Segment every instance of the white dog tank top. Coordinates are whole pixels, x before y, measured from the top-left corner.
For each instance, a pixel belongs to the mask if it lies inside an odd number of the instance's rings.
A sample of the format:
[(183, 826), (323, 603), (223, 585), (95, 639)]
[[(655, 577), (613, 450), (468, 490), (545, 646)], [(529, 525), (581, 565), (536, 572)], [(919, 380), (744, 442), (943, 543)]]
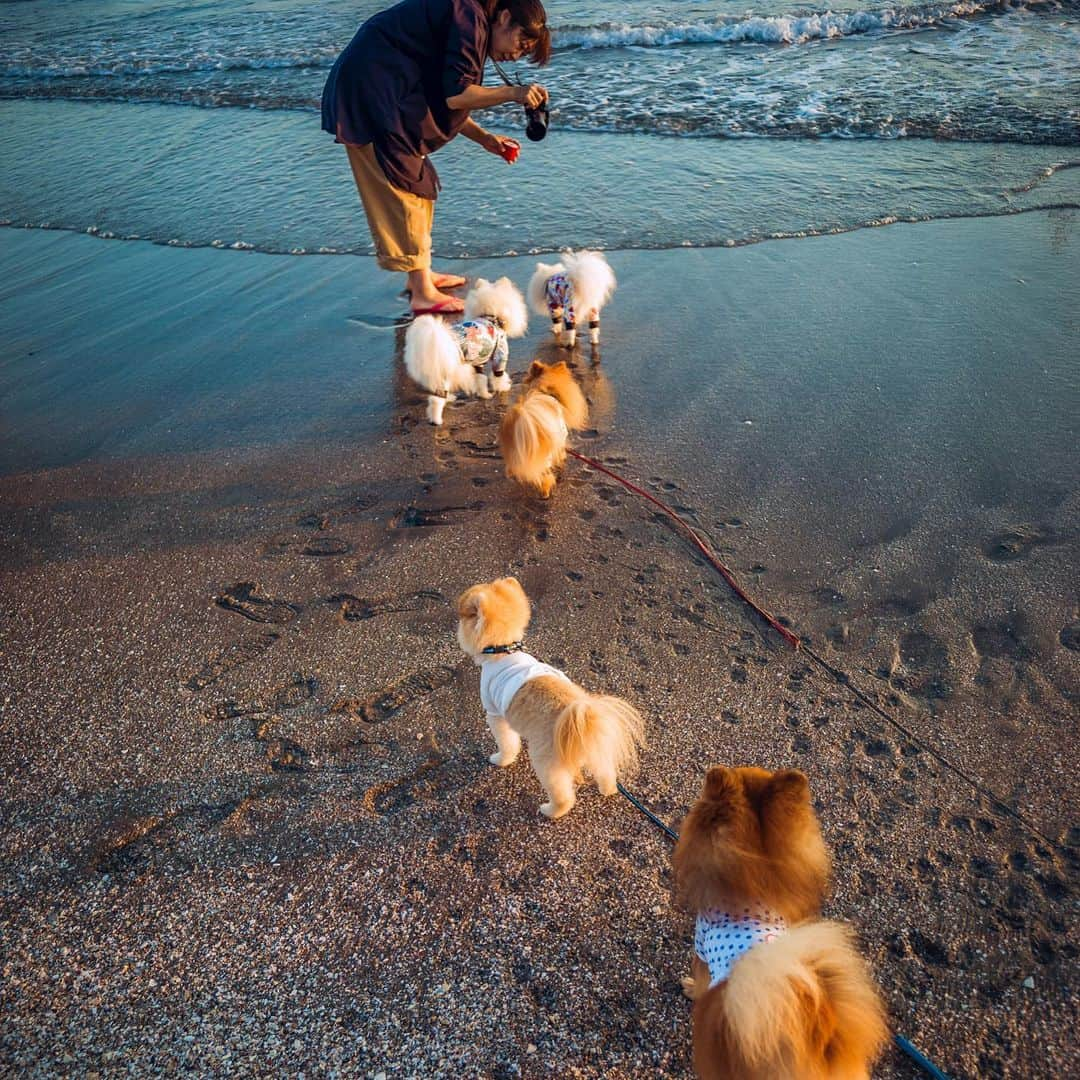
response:
[(504, 717), (515, 695), (524, 683), (541, 676), (550, 675), (570, 681), (564, 673), (555, 668), (541, 662), (525, 652), (515, 652), (482, 662), (480, 689), (482, 704), (489, 716)]

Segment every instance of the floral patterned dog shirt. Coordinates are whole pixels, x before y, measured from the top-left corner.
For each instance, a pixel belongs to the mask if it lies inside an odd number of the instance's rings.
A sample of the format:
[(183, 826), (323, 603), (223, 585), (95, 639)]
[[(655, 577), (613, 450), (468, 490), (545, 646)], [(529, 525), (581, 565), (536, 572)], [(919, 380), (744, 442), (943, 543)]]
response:
[(708, 909), (699, 913), (696, 922), (694, 947), (696, 955), (709, 966), (710, 988), (727, 979), (735, 962), (746, 952), (757, 944), (771, 942), (787, 932), (787, 924), (783, 917), (759, 904), (736, 913), (715, 909)]
[(573, 328), (576, 324), (573, 295), (573, 284), (564, 271), (558, 271), (546, 280), (545, 293), (546, 303), (553, 322), (559, 321), (556, 312), (561, 312), (561, 316), (567, 329)]
[(492, 361), (492, 374), (497, 377), (504, 373), (508, 362), (509, 351), (507, 335), (495, 319), (485, 316), (480, 316), (454, 325), (451, 328), (457, 339), (463, 360), (478, 370), (482, 369), (489, 359)]

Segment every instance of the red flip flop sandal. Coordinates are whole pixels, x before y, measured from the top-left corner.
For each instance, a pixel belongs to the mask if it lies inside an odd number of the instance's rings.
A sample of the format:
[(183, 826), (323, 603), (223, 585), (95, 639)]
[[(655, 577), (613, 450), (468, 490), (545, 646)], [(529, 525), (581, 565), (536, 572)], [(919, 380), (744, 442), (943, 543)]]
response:
[(464, 306), (460, 301), (452, 300), (446, 300), (438, 303), (430, 307), (421, 309), (412, 309), (413, 316), (428, 314), (463, 314)]

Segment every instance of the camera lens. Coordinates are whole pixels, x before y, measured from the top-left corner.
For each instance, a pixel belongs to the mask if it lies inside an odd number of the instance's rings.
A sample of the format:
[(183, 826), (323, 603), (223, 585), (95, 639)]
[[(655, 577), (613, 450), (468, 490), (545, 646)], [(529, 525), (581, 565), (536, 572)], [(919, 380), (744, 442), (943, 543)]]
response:
[(549, 118), (549, 111), (547, 107), (542, 105), (534, 109), (525, 109), (527, 121), (525, 133), (527, 138), (531, 141), (537, 142), (543, 140), (547, 133)]

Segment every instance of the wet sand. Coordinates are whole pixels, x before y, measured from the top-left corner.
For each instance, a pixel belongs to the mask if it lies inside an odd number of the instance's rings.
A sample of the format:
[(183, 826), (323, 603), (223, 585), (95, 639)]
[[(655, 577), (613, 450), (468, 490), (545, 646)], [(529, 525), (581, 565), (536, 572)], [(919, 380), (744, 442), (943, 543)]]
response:
[[(399, 366), (400, 332), (347, 321), (350, 314), (395, 312), (401, 303), (365, 260), (177, 250), (54, 234), (0, 232), (5, 287), (1, 508), (3, 739), (3, 1058), (15, 1072), (43, 1075), (182, 1070), (405, 1076), (689, 1076), (689, 1010), (677, 983), (687, 964), (692, 918), (671, 906), (667, 839), (624, 800), (585, 791), (571, 816), (549, 824), (528, 762), (492, 769), (475, 668), (456, 650), (452, 598), (469, 583), (515, 572), (534, 601), (529, 648), (588, 686), (625, 695), (648, 717), (651, 741), (632, 789), (675, 824), (713, 761), (806, 770), (835, 859), (836, 888), (825, 913), (856, 925), (898, 1029), (954, 1076), (1067, 1075), (1075, 1061), (1077, 784), (1069, 769), (1078, 690), (1075, 319), (1066, 302), (1080, 274), (1071, 217), (1032, 214), (1023, 219), (914, 226), (732, 251), (612, 253), (622, 286), (606, 316), (601, 362), (576, 361), (594, 416), (578, 447), (663, 497), (706, 533), (748, 587), (915, 737), (910, 740), (766, 628), (645, 504), (573, 462), (550, 502), (527, 498), (505, 479), (493, 443), (501, 402), (458, 404), (437, 432)], [(512, 350), (511, 372), (553, 349), (535, 332)], [(467, 273), (507, 272), (524, 283), (529, 262), (462, 263)], [(946, 767), (935, 751), (1024, 817), (1025, 827)], [(891, 1050), (875, 1076), (918, 1075)]]

